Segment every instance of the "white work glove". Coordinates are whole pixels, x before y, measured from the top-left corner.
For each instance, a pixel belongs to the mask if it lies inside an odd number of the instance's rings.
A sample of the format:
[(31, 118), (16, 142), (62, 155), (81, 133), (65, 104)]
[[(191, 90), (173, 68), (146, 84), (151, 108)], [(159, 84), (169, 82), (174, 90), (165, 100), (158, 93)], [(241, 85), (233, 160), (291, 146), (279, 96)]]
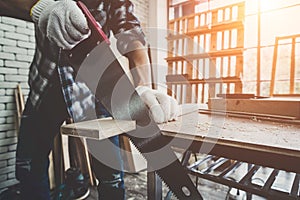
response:
[(40, 0), (32, 7), (31, 12), (32, 19), (37, 25), (41, 32), (45, 34), (48, 39), (53, 42), (59, 47), (63, 49), (71, 49), (75, 46), (81, 41), (88, 37), (90, 33), (87, 21), (83, 13), (77, 5), (75, 1), (69, 0), (53, 1), (55, 0)]
[(150, 110), (150, 112), (153, 118), (156, 123), (162, 123), (170, 121), (177, 120), (179, 112), (179, 106), (177, 101), (172, 97), (164, 93), (160, 92), (157, 90), (150, 89), (149, 87), (143, 86), (137, 86), (136, 90), (140, 96), (143, 101)]

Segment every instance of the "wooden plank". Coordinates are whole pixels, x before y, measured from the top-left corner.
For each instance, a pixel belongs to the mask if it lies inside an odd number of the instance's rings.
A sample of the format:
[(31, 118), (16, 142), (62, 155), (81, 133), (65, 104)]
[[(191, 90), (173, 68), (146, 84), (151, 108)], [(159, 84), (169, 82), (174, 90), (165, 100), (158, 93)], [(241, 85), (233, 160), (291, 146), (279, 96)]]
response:
[(23, 93), (20, 85), (21, 84), (17, 84), (17, 87), (14, 92), (15, 92), (15, 99), (17, 111), (17, 131), (20, 125), (22, 113), (24, 109), (25, 106)]
[(296, 63), (295, 59), (296, 43), (296, 38), (292, 38), (292, 43), (291, 58), (290, 75), (290, 90), (289, 92), (290, 94), (294, 94), (295, 88), (295, 67)]
[[(173, 47), (174, 49), (173, 44), (174, 42), (172, 41), (168, 41), (168, 57), (172, 57), (173, 55)], [(173, 74), (173, 64), (172, 62), (168, 62), (168, 74)], [(172, 86), (171, 84), (167, 84), (168, 89), (167, 92), (168, 95), (172, 96)]]
[(153, 89), (157, 89), (157, 87), (155, 83), (154, 76), (154, 71), (152, 58), (152, 54), (150, 44), (148, 44), (147, 48), (147, 52), (149, 60), (149, 62), (151, 73), (151, 88)]
[(273, 94), (273, 97), (284, 97), (295, 98), (299, 98), (300, 96), (300, 94)]
[[(243, 73), (243, 57), (242, 55), (238, 55), (237, 57), (236, 55), (236, 67), (235, 76), (240, 77), (242, 77)], [(242, 82), (237, 83), (235, 85), (234, 92), (237, 93), (242, 93), (242, 91), (243, 87)]]
[[(179, 98), (182, 100), (179, 102), (184, 103), (186, 100), (185, 95), (184, 95), (186, 91), (184, 89), (184, 85), (181, 84), (179, 87), (180, 87), (180, 97)], [(181, 61), (181, 70), (180, 74), (183, 74), (184, 73), (184, 69), (183, 71), (185, 61)], [(177, 95), (178, 96), (178, 92)]]
[[(228, 66), (227, 73), (227, 77), (230, 77), (231, 75), (231, 67), (232, 69), (231, 64), (231, 56), (228, 56), (228, 64), (227, 62)], [(228, 83), (225, 85), (227, 86), (226, 91), (226, 93), (230, 93), (230, 84)]]
[(95, 178), (96, 180), (96, 178), (92, 170), (91, 163), (91, 155), (89, 154), (89, 150), (88, 150), (86, 138), (83, 138), (83, 146), (82, 144), (84, 151), (84, 152), (86, 159), (85, 158), (86, 162), (86, 163), (90, 179), (90, 182), (91, 186), (95, 186), (96, 184)]
[(167, 75), (166, 78), (167, 82), (182, 82), (186, 81), (187, 83), (188, 79), (188, 74), (169, 74), (171, 75)]
[(203, 104), (205, 100), (205, 84), (202, 84), (201, 98), (201, 103)]
[[(224, 69), (225, 67), (223, 62), (224, 58), (225, 57), (222, 57), (217, 60), (220, 60), (220, 62), (215, 64), (218, 65), (219, 64), (220, 65), (219, 70), (219, 75), (220, 77), (224, 77), (223, 73), (224, 75)], [(219, 90), (218, 93), (223, 93), (223, 84), (219, 84), (220, 88), (219, 86)]]
[[(209, 62), (210, 63), (209, 70), (209, 79), (211, 78), (215, 78), (216, 76), (216, 64), (215, 64), (216, 62), (216, 58), (211, 58)], [(216, 91), (216, 83), (211, 82), (207, 82), (209, 83), (208, 98), (211, 99), (209, 98), (214, 98), (217, 92)]]
[(261, 3), (262, 2), (258, 1), (258, 5), (257, 19), (257, 75), (256, 79), (257, 79), (256, 85), (257, 89), (256, 94), (259, 95), (261, 94)]
[(48, 170), (49, 182), (50, 190), (51, 190), (55, 189), (56, 185), (55, 184), (55, 179), (54, 168), (54, 164), (53, 160), (54, 156), (53, 157), (52, 150), (49, 155), (49, 165)]
[[(52, 156), (54, 175), (55, 186), (57, 187), (64, 183), (65, 173), (64, 175), (65, 169), (63, 157), (62, 138), (62, 137), (59, 133), (55, 138), (52, 152)], [(49, 177), (53, 177), (52, 173)], [(53, 182), (53, 180), (50, 181)]]
[(118, 120), (108, 119), (95, 119), (97, 120), (93, 120), (69, 124), (61, 126), (61, 133), (64, 134), (71, 136), (79, 137), (83, 137), (101, 140), (104, 139), (112, 137), (127, 132), (134, 130), (135, 130), (136, 126), (136, 125), (135, 121)]
[[(210, 55), (211, 53), (212, 52), (218, 52), (217, 47), (217, 43), (218, 39), (217, 34), (217, 27), (211, 28), (213, 27), (209, 27), (211, 36), (210, 41), (210, 45), (209, 50), (210, 48)], [(209, 73), (208, 71), (209, 78), (216, 78), (216, 57), (212, 56), (211, 56), (209, 60)], [(208, 88), (209, 86), (208, 93), (208, 97), (209, 99), (215, 97), (216, 91), (216, 84), (214, 83), (209, 83)], [(218, 11), (213, 11), (212, 14), (212, 24), (216, 24), (218, 21)], [(226, 29), (228, 28), (223, 28)], [(222, 52), (221, 50), (220, 52)]]
[(300, 98), (274, 98), (252, 99), (229, 99), (213, 98), (210, 102), (209, 109), (215, 110), (226, 111), (232, 111), (252, 113), (264, 114), (284, 116), (288, 116), (298, 118), (300, 118)]
[(243, 26), (243, 22), (241, 21), (236, 21), (232, 22), (224, 22), (209, 26), (209, 25), (199, 27), (192, 30), (184, 34), (179, 34), (179, 32), (175, 32), (175, 34), (169, 34), (167, 38), (167, 39), (171, 41), (174, 40), (183, 39), (189, 37), (191, 37), (203, 34), (207, 34), (209, 33), (222, 31), (236, 29), (241, 29)]
[(243, 53), (243, 49), (239, 48), (231, 48), (233, 49), (228, 49), (220, 51), (211, 51), (207, 53), (192, 54), (183, 56), (175, 56), (167, 57), (166, 60), (168, 62), (183, 61), (185, 60), (190, 61), (198, 59), (211, 58), (227, 56), (242, 55)]
[[(244, 48), (244, 26), (240, 26), (242, 27), (237, 28), (237, 39), (236, 37), (237, 43), (237, 47), (235, 48)], [(243, 68), (244, 60), (243, 55), (238, 55), (236, 59), (236, 73), (235, 75), (239, 77), (242, 75), (243, 75)], [(238, 9), (238, 19), (240, 19), (244, 20), (245, 16), (245, 6), (239, 6)], [(236, 87), (240, 86), (241, 87), (242, 87), (242, 83), (241, 85), (237, 85)], [(241, 93), (241, 89), (237, 91), (240, 91)]]
[(131, 152), (131, 147), (130, 142), (128, 138), (128, 137), (121, 135), (119, 139), (120, 141), (120, 147), (125, 150), (123, 151), (122, 152), (124, 159), (125, 157), (124, 164), (124, 168), (125, 170), (130, 172), (134, 172), (136, 171), (134, 161), (133, 156)]
[[(211, 12), (215, 12), (219, 10), (225, 9), (231, 7), (235, 7), (236, 5), (239, 9), (239, 13), (241, 13), (241, 16), (245, 16), (243, 15), (244, 11), (243, 12), (245, 4), (244, 2), (237, 2), (239, 3), (234, 3), (228, 6), (229, 5), (219, 7), (214, 9), (210, 9), (206, 11), (199, 13), (194, 13), (190, 15), (185, 16), (176, 18), (176, 19), (169, 20), (169, 23), (173, 23), (175, 21), (185, 18), (193, 17), (197, 15), (202, 14), (208, 15)], [(241, 19), (242, 19), (242, 17), (238, 18)]]
[[(185, 103), (191, 103), (192, 101), (193, 96), (192, 92), (192, 88), (190, 84), (187, 84), (186, 87), (186, 93), (181, 95), (185, 95)], [(189, 78), (193, 78), (194, 77), (193, 70), (194, 72), (193, 67), (194, 69), (193, 63), (192, 61), (188, 61), (187, 63), (186, 61), (186, 68), (187, 66), (186, 73), (187, 73)], [(194, 50), (194, 41), (192, 39), (188, 39), (187, 41), (187, 45), (186, 54), (193, 54)]]
[[(177, 80), (172, 78), (174, 77), (170, 76), (168, 83), (177, 84), (204, 84), (213, 83), (211, 84), (218, 83), (237, 83), (241, 82), (241, 79), (236, 77), (232, 77), (216, 78), (198, 79), (190, 79), (186, 80), (182, 78), (183, 79)], [(177, 78), (176, 75), (175, 77)]]
[(278, 39), (279, 41), (278, 37), (276, 37), (274, 49), (273, 58), (271, 75), (270, 90), (270, 96), (273, 96), (274, 92), (275, 83), (276, 73), (277, 58), (278, 50)]
[[(242, 2), (242, 3), (235, 5), (238, 6), (238, 20), (239, 20), (243, 21), (245, 18), (245, 2)], [(235, 6), (234, 4), (233, 6)]]
[(217, 97), (220, 97), (226, 99), (246, 99), (255, 98), (255, 94), (239, 93), (230, 94), (224, 93), (226, 94), (217, 94)]
[(280, 36), (276, 37), (280, 40), (284, 40), (293, 38), (300, 37), (300, 34), (296, 34), (294, 35)]
[(290, 67), (290, 81), (289, 94), (294, 94), (295, 92), (295, 70), (296, 62), (295, 58), (296, 44), (296, 38), (300, 37), (299, 33), (295, 35), (293, 35), (278, 37), (276, 37), (274, 49), (273, 61), (272, 66), (272, 70), (270, 88), (270, 96), (274, 96), (275, 85), (276, 77), (276, 69), (278, 53), (279, 40), (284, 40), (291, 39), (291, 48)]
[(229, 117), (243, 118), (256, 120), (259, 121), (269, 121), (282, 123), (291, 124), (300, 125), (300, 120), (299, 120), (294, 117), (282, 116), (265, 114), (249, 113), (245, 112), (231, 111), (219, 111), (207, 109), (201, 109), (200, 108), (199, 113), (203, 114), (214, 115), (219, 115)]

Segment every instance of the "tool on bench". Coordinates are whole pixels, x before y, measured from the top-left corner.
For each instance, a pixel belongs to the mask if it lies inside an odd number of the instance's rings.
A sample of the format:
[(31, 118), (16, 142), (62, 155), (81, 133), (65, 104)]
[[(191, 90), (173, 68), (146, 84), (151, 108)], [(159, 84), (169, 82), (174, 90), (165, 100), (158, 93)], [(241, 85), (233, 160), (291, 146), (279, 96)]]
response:
[(75, 47), (70, 51), (65, 52), (69, 57), (69, 61), (74, 67), (77, 73), (76, 80), (82, 81), (86, 83), (90, 90), (94, 92), (96, 96), (115, 119), (126, 120), (136, 120), (137, 130), (125, 133), (146, 159), (150, 168), (155, 171), (166, 184), (178, 199), (195, 200), (201, 200), (202, 198), (200, 194), (171, 148), (167, 143), (162, 141), (163, 136), (158, 126), (149, 115), (150, 112), (143, 102), (118, 61), (116, 57), (110, 48), (108, 39), (102, 30), (100, 26), (93, 17), (87, 8), (82, 2), (78, 1), (78, 5), (86, 16), (91, 30), (91, 36), (87, 39)]

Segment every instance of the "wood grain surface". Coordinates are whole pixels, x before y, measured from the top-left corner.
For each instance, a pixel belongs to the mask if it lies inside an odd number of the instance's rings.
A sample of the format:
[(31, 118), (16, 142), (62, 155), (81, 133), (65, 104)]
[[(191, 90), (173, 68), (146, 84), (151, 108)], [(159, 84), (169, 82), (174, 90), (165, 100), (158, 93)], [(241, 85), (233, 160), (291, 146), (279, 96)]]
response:
[(230, 142), (238, 142), (242, 145), (249, 144), (283, 148), (300, 151), (300, 125), (296, 125), (265, 121), (261, 121), (254, 119), (246, 119), (212, 115), (200, 114), (196, 111), (182, 116), (176, 121), (160, 125), (161, 130), (167, 134), (178, 134), (175, 136), (190, 137), (197, 137), (196, 140), (207, 138), (218, 139)]
[(61, 133), (64, 134), (71, 136), (83, 137), (102, 140), (103, 139), (109, 138), (113, 136), (120, 135), (120, 134), (134, 130), (136, 128), (136, 124), (135, 121), (118, 120), (114, 120), (110, 118), (108, 119), (99, 119), (69, 124), (61, 126)]

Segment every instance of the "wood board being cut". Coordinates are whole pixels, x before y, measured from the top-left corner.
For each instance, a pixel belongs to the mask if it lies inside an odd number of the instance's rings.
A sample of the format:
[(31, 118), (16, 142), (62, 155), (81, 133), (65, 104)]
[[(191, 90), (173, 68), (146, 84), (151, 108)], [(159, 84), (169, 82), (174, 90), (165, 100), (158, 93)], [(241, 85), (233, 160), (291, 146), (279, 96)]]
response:
[(110, 118), (108, 119), (99, 119), (69, 124), (61, 126), (61, 133), (64, 134), (71, 136), (83, 137), (100, 140), (108, 138), (128, 132), (136, 129), (136, 123), (135, 121), (125, 120), (114, 120)]

